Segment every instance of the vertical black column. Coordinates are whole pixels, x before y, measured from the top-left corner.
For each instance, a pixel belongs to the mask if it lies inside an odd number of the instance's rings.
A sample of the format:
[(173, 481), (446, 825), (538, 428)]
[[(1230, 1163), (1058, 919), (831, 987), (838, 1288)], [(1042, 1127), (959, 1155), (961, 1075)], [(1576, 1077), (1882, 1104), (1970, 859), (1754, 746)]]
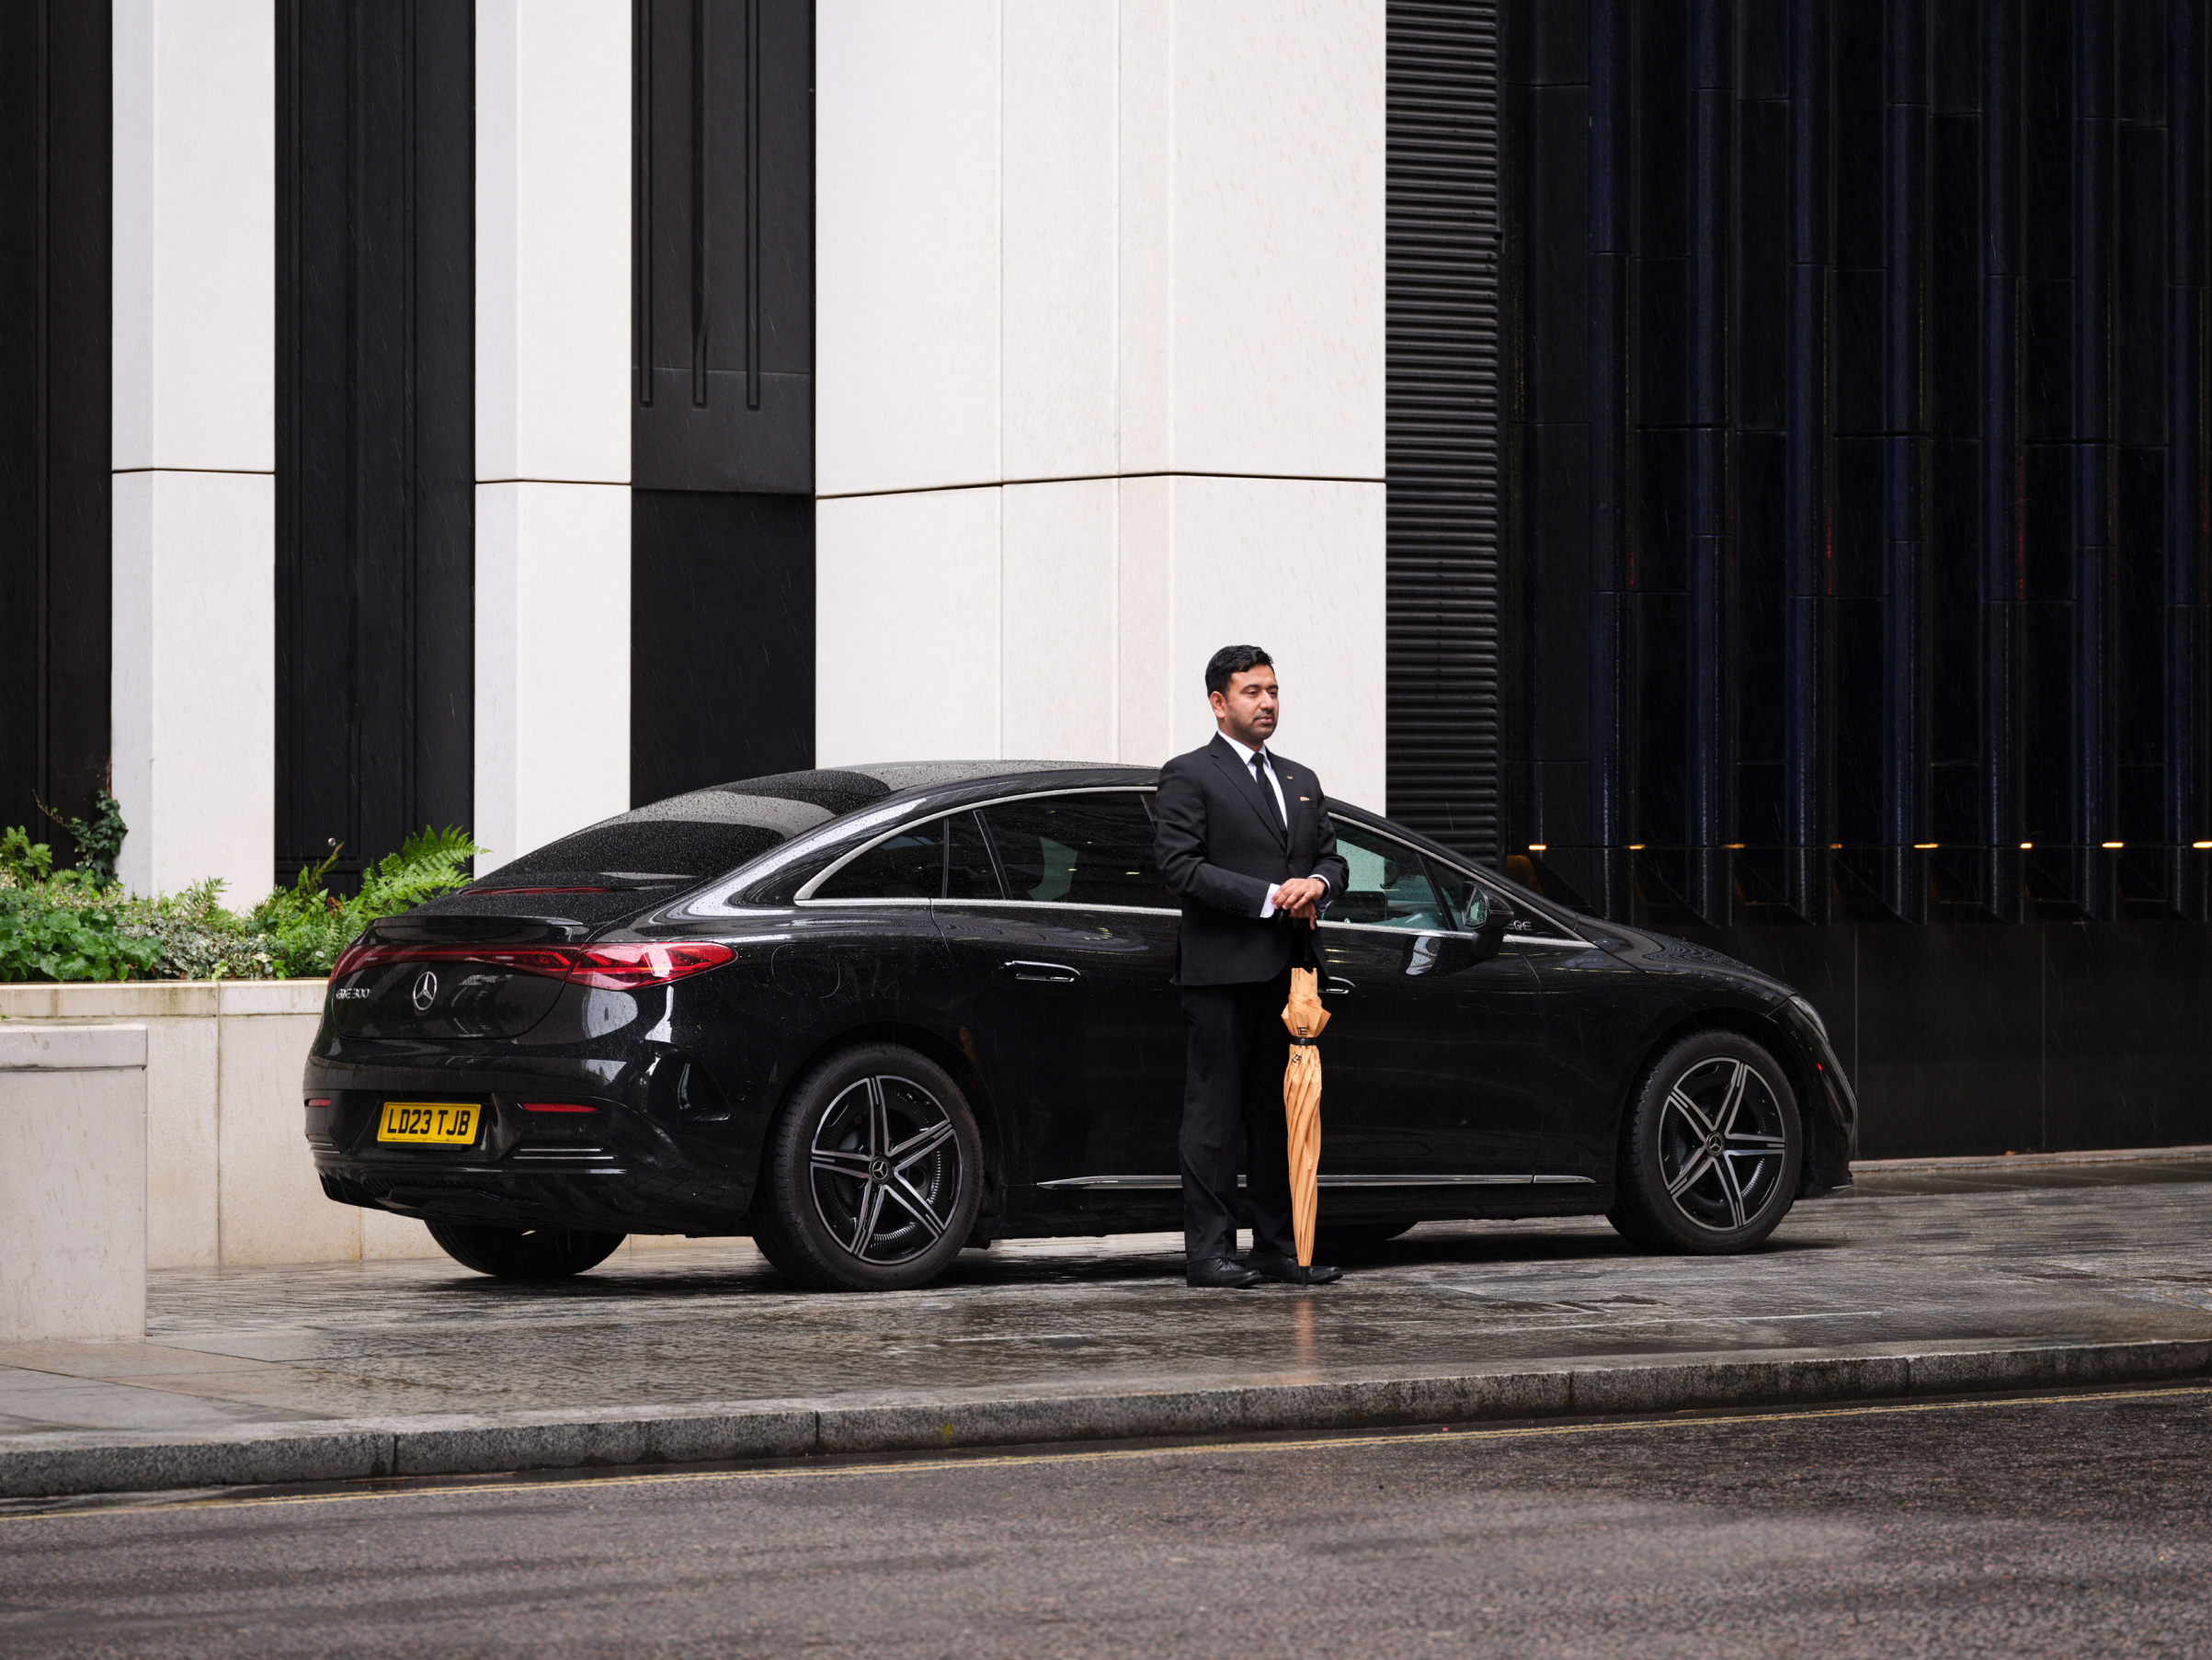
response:
[(1689, 23), (1690, 149), (1687, 388), (1689, 583), (1688, 627), (1687, 907), (1710, 926), (1726, 926), (1733, 919), (1736, 754), (1735, 511), (1729, 428), (1733, 416), (1728, 352), (1735, 96), (1730, 6), (1726, 0), (1692, 0)]
[(814, 724), (813, 398), (813, 6), (804, 0), (633, 0), (633, 334), (632, 677), (632, 800), (641, 803), (701, 785), (811, 765)]
[(66, 836), (40, 812), (40, 802), (72, 817), (87, 815), (109, 766), (111, 63), (109, 7), (50, 0), (22, 0), (0, 9), (0, 825), (21, 825), (74, 858)]
[(2073, 881), (2082, 911), (2093, 920), (2111, 920), (2116, 912), (2116, 861), (2105, 846), (2118, 838), (2114, 797), (2115, 701), (2110, 695), (2112, 636), (2117, 601), (2115, 472), (2111, 408), (2114, 123), (2110, 0), (2074, 0), (2073, 80), (2072, 468), (2075, 704), (2072, 791), (2080, 815)]
[(1788, 374), (1788, 568), (1784, 824), (1787, 901), (1806, 922), (1825, 922), (1830, 915), (1832, 756), (1830, 627), (1833, 593), (1830, 477), (1830, 317), (1831, 313), (1829, 13), (1827, 0), (1795, 0), (1790, 12), (1790, 310)]
[(1636, 393), (1629, 332), (1632, 307), (1630, 5), (1627, 0), (1590, 0), (1590, 34), (1587, 340), (1589, 436), (1588, 778), (1586, 901), (1602, 915), (1615, 917), (1631, 915), (1634, 896), (1629, 843), (1637, 838), (1632, 800), (1633, 765), (1640, 751), (1631, 654), (1633, 454), (1631, 440)]
[(1499, 333), (1499, 8), (1494, 0), (1390, 0), (1387, 9), (1385, 383), (1387, 796), (1393, 816), (1479, 858), (1501, 858), (1504, 775), (1501, 716), (1506, 601), (1500, 496), (1505, 431)]
[(1981, 826), (1989, 909), (2001, 921), (2017, 921), (2022, 915), (2022, 860), (2019, 849), (2024, 825), (2018, 751), (2019, 598), (2025, 580), (2018, 504), (2024, 483), (2018, 415), (2020, 279), (2018, 210), (2019, 60), (2018, 21), (2013, 0), (1983, 0), (1980, 143), (1982, 147), (1981, 232), (1982, 281), (1980, 394), (1982, 486), (1980, 544), (1984, 623), (1982, 663)]
[(1500, 185), (1506, 256), (1503, 303), (1510, 420), (1507, 514), (1513, 620), (1522, 646), (1508, 667), (1518, 719), (1506, 738), (1517, 784), (1508, 799), (1507, 867), (1523, 879), (1543, 881), (1582, 904), (1602, 886), (1590, 818), (1597, 724), (1592, 717), (1593, 536), (1591, 324), (1593, 307), (1589, 202), (1592, 153), (1591, 9), (1584, 4), (1507, 7), (1499, 19), (1507, 69), (1505, 165)]
[(1927, 23), (1921, 0), (1887, 0), (1884, 26), (1882, 455), (1884, 565), (1880, 900), (1890, 915), (1905, 922), (1925, 919), (1926, 860), (1915, 848), (1927, 842), (1925, 796), (1927, 726), (1924, 695), (1927, 605), (1923, 314), (1928, 105)]
[(469, 0), (280, 0), (278, 9), (277, 881), (342, 845), (336, 875), (347, 880), (425, 824), (469, 824), (473, 809), (473, 8)]
[(2207, 915), (2206, 850), (2194, 845), (2212, 840), (2212, 574), (2206, 534), (2212, 513), (2212, 433), (2206, 423), (2207, 389), (2212, 374), (2207, 363), (2206, 17), (2199, 0), (2171, 0), (2164, 12), (2166, 146), (2162, 528), (2164, 790), (2161, 803), (2169, 890), (2178, 915), (2200, 922)]

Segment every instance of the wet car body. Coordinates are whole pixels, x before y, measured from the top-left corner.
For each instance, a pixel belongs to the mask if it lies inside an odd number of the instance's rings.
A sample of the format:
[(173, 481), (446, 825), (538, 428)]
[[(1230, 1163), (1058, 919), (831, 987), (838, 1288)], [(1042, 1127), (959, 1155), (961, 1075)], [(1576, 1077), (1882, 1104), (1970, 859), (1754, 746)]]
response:
[[(329, 1198), (435, 1221), (609, 1233), (751, 1234), (771, 1125), (798, 1078), (847, 1046), (886, 1041), (927, 1056), (959, 1084), (981, 1129), (984, 1193), (969, 1239), (1148, 1230), (1180, 1225), (1176, 1153), (1184, 1040), (1173, 975), (1178, 915), (1146, 864), (1085, 892), (1078, 863), (1055, 872), (1050, 813), (1112, 813), (1137, 827), (1157, 776), (1151, 768), (981, 763), (853, 768), (744, 781), (622, 815), (373, 929), (338, 967), (304, 1081), (307, 1135)], [(1328, 1008), (1322, 1167), (1324, 1224), (1606, 1212), (1613, 1201), (1625, 1107), (1653, 1057), (1687, 1032), (1722, 1029), (1752, 1039), (1786, 1073), (1804, 1131), (1793, 1185), (1799, 1198), (1848, 1185), (1856, 1103), (1814, 1014), (1783, 983), (1693, 945), (1575, 915), (1377, 815), (1332, 801), (1340, 837), (1363, 848), (1373, 891), (1349, 893), (1319, 931)], [(405, 1102), (475, 1104), (466, 1144), (393, 1144), (378, 1139), (385, 1106)], [(853, 874), (932, 836), (943, 854), (944, 883), (935, 895), (873, 893)], [(671, 941), (724, 952), (713, 966), (657, 983), (630, 983), (623, 966)], [(566, 977), (511, 966), (535, 950), (569, 962), (600, 951), (613, 966)], [(1459, 898), (1477, 890), (1493, 914), (1488, 939), (1454, 924)]]

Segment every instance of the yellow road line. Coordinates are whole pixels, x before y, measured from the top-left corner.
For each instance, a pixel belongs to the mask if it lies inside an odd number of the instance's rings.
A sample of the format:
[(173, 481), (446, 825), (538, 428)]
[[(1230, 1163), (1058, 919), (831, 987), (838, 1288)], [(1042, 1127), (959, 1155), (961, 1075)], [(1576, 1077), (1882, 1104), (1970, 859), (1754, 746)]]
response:
[(1322, 1437), (1299, 1440), (1247, 1440), (1039, 1453), (908, 1458), (886, 1462), (842, 1464), (786, 1464), (742, 1470), (695, 1471), (437, 1484), (434, 1477), (418, 1478), (425, 1485), (375, 1490), (239, 1497), (217, 1496), (154, 1504), (0, 1515), (0, 1523), (166, 1513), (202, 1508), (311, 1505), (503, 1493), (706, 1483), (950, 1473), (1203, 1454), (1248, 1454), (1362, 1449), (1421, 1441), (1447, 1432), (1454, 1442), (1488, 1442), (1658, 1429), (1679, 1429), (2172, 1398), (2212, 1394), (2212, 1386), (2195, 1385), (2112, 1392), (1787, 1410), (1722, 1416), (1671, 1415), (1658, 1417), (1477, 1429), (1409, 1427), (1380, 1434)]

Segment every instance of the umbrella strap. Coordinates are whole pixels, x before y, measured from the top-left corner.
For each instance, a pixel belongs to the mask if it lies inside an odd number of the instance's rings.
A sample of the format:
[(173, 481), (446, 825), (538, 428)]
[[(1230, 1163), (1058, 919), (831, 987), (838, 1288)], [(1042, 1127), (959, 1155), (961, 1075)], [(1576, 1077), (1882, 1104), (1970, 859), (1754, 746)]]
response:
[(1296, 1047), (1313, 1047), (1317, 1040), (1314, 1039), (1294, 1036), (1289, 1040)]

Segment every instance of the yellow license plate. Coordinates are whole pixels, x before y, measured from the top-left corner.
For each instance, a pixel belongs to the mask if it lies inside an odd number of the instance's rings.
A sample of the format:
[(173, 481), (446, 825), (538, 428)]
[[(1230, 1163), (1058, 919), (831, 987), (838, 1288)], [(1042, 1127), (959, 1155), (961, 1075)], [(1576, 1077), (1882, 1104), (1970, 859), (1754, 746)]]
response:
[(475, 1140), (480, 1107), (474, 1103), (392, 1101), (385, 1104), (376, 1139), (381, 1143), (468, 1144)]

